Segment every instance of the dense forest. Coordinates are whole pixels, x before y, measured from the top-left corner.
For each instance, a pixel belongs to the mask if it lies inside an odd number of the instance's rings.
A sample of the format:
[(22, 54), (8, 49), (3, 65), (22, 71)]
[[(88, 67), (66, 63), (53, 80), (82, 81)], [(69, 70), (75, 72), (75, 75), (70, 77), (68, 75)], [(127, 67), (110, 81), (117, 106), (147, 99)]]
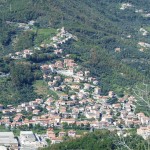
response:
[[(150, 35), (143, 36), (139, 31), (141, 27), (145, 28), (149, 31), (149, 25), (150, 21), (149, 17), (145, 17), (140, 13), (136, 13), (136, 10), (143, 10), (143, 13), (148, 13), (150, 5), (150, 0), (118, 0), (81, 0), (83, 1), (77, 0), (76, 1), (70, 0), (57, 0), (53, 1), (49, 0), (2, 0), (0, 3), (0, 44), (0, 55), (1, 59), (0, 64), (0, 70), (13, 73), (12, 68), (11, 60), (6, 60), (5, 54), (12, 53), (35, 46), (40, 43), (43, 39), (37, 36), (38, 30), (45, 29), (50, 29), (50, 31), (64, 26), (66, 30), (78, 37), (78, 41), (72, 41), (66, 44), (62, 45), (66, 54), (70, 53), (74, 55), (74, 56), (82, 66), (89, 69), (92, 75), (97, 77), (101, 81), (100, 84), (105, 95), (109, 90), (113, 90), (118, 93), (122, 93), (127, 90), (130, 91), (136, 84), (140, 84), (144, 79), (149, 84), (150, 70), (150, 53), (148, 48), (143, 51), (145, 52), (139, 51), (139, 47), (138, 42), (150, 42), (149, 39)], [(32, 20), (36, 21), (35, 28), (36, 32), (30, 31), (21, 32), (15, 25), (13, 26), (7, 22), (27, 23)], [(32, 87), (32, 83), (36, 79), (32, 76), (28, 78), (28, 74), (26, 79), (22, 79), (25, 77), (16, 77), (17, 82), (14, 83)], [(47, 58), (42, 54), (36, 54), (29, 60), (31, 65), (36, 62), (40, 63), (44, 60), (53, 59), (53, 55)], [(124, 10), (120, 10), (121, 4), (127, 2), (131, 3), (133, 7)], [(120, 48), (118, 52), (115, 51), (116, 48)], [(31, 73), (34, 73), (34, 69), (31, 69)], [(50, 34), (54, 34), (54, 32), (50, 32)], [(3, 88), (2, 84), (0, 88)], [(22, 81), (22, 83), (18, 82)]]

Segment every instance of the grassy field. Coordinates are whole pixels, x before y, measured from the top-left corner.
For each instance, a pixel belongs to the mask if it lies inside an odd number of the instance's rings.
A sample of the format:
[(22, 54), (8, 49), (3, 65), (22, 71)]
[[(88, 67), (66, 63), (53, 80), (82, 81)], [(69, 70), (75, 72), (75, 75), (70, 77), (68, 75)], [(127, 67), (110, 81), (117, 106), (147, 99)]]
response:
[(34, 91), (39, 95), (47, 96), (49, 93), (48, 87), (45, 81), (41, 80), (37, 80), (36, 82), (35, 80), (33, 87), (34, 87)]
[(38, 30), (38, 35), (48, 36), (55, 35), (57, 33), (56, 29), (52, 28), (43, 28)]
[(53, 91), (49, 89), (48, 90), (48, 86), (46, 82), (42, 80), (37, 80), (36, 82), (35, 80), (33, 87), (34, 87), (34, 91), (39, 95), (40, 95), (45, 98), (48, 96), (52, 96), (54, 99), (58, 99), (58, 95)]
[[(38, 29), (36, 38), (35, 39), (35, 44), (38, 44), (36, 45), (43, 43), (48, 44), (51, 42), (51, 38), (55, 35), (57, 34), (57, 33), (56, 29), (52, 28), (41, 28), (43, 29)], [(32, 31), (36, 33), (36, 29), (32, 29), (34, 30)]]

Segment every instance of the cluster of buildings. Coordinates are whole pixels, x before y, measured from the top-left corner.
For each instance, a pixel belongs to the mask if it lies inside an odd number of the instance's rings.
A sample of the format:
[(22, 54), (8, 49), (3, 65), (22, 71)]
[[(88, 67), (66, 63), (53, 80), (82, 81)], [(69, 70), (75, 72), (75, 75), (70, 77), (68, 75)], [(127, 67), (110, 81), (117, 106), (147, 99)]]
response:
[(144, 36), (148, 35), (148, 31), (146, 29), (142, 28), (141, 27), (139, 31), (142, 33), (143, 37)]
[(148, 43), (142, 42), (140, 42), (137, 44), (144, 48), (150, 48), (150, 44)]
[(29, 30), (34, 26), (35, 22), (36, 21), (32, 20), (27, 23), (20, 23), (16, 22), (6, 21), (7, 24), (11, 25), (15, 25), (20, 29), (25, 31)]
[(120, 9), (121, 10), (125, 10), (125, 9), (133, 7), (134, 6), (130, 3), (122, 3)]
[[(101, 89), (98, 85), (98, 81), (94, 78), (90, 76), (90, 71), (77, 71), (80, 67), (75, 63), (73, 59), (68, 59), (67, 56), (62, 60), (57, 61), (53, 64), (40, 66), (43, 72), (43, 77), (47, 82), (50, 89), (54, 91), (58, 94), (60, 99), (55, 104), (55, 105), (62, 117), (68, 116), (68, 118), (77, 119), (72, 122), (77, 124), (84, 123), (89, 123), (91, 128), (93, 127), (98, 129), (103, 128), (112, 128), (117, 127), (121, 125), (124, 128), (138, 127), (149, 126), (150, 118), (144, 115), (139, 115), (142, 113), (135, 113), (135, 98), (132, 96), (126, 96), (119, 98), (115, 95), (113, 91), (110, 91), (107, 96), (101, 96)], [(119, 100), (113, 104), (109, 104), (107, 100), (116, 98)], [(83, 122), (79, 120), (81, 114), (85, 117)], [(58, 74), (53, 75), (51, 68)], [(65, 114), (67, 111), (72, 113)], [(68, 76), (63, 77), (67, 74)], [(89, 119), (93, 119), (92, 121)]]
[[(63, 142), (63, 138), (67, 136), (67, 137), (72, 138), (78, 138), (82, 136), (78, 134), (77, 133), (75, 130), (61, 131), (59, 132), (57, 136), (56, 135), (53, 129), (51, 128), (50, 128), (48, 129), (46, 134), (49, 139), (51, 140), (51, 144), (56, 144), (62, 142)], [(87, 132), (84, 132), (85, 135)]]
[(33, 54), (33, 50), (26, 49), (20, 52), (15, 52), (15, 54), (10, 53), (9, 56), (11, 59), (17, 59), (15, 60), (20, 59), (25, 58), (25, 59), (32, 55)]
[[(32, 132), (33, 131), (20, 131), (19, 136), (15, 136), (13, 132), (0, 132), (0, 149), (3, 150), (11, 149), (14, 150), (38, 150), (40, 148), (47, 147), (49, 143), (47, 141), (48, 138), (52, 144), (56, 144), (62, 142), (64, 137), (73, 138), (78, 138), (82, 136), (78, 134), (77, 133), (75, 130), (61, 131), (56, 135), (56, 134), (53, 129), (54, 128), (48, 128), (46, 132), (46, 134), (40, 135), (37, 134)], [(86, 134), (88, 132), (85, 132), (82, 134)]]
[(54, 43), (60, 44), (67, 43), (65, 42), (73, 38), (74, 39), (75, 39), (77, 38), (70, 33), (65, 30), (63, 26), (62, 28), (57, 30), (58, 32), (56, 36), (52, 37), (53, 44)]
[[(131, 9), (129, 8), (134, 8), (135, 13), (138, 13), (142, 15), (143, 17), (148, 18), (150, 17), (150, 13), (146, 11), (145, 11), (142, 9), (137, 9), (133, 4), (129, 3), (122, 3), (120, 9), (120, 10)], [(144, 35), (145, 35), (145, 34), (144, 33)]]
[[(82, 136), (77, 134), (75, 130), (70, 130), (66, 132), (62, 130), (57, 136), (52, 128), (56, 128), (63, 129), (64, 124), (67, 124), (69, 126), (75, 125), (79, 127), (84, 129), (88, 125), (89, 129), (116, 129), (119, 127), (126, 129), (133, 127), (139, 127), (137, 133), (145, 138), (149, 137), (150, 130), (149, 126), (150, 118), (145, 116), (143, 113), (135, 113), (135, 97), (126, 95), (123, 97), (118, 97), (113, 91), (109, 91), (107, 96), (102, 95), (100, 84), (97, 79), (91, 76), (89, 70), (84, 70), (69, 55), (64, 56), (62, 55), (63, 51), (62, 49), (58, 49), (54, 50), (55, 54), (61, 56), (52, 63), (46, 64), (41, 64), (41, 70), (43, 74), (43, 78), (47, 83), (48, 88), (54, 92), (58, 96), (58, 100), (52, 95), (44, 99), (39, 98), (32, 101), (26, 103), (22, 103), (15, 107), (11, 105), (7, 105), (4, 109), (3, 105), (0, 105), (0, 110), (2, 114), (0, 124), (8, 128), (14, 129), (24, 125), (31, 126), (39, 125), (47, 129), (47, 133), (40, 138), (35, 134), (31, 131), (26, 132), (21, 130), (20, 135), (17, 140), (19, 140), (22, 147), (42, 147), (46, 145), (46, 142), (41, 142), (41, 139), (50, 139), (52, 144), (59, 143), (63, 141), (63, 137), (66, 136), (76, 138)], [(73, 37), (69, 34), (62, 28), (57, 36), (52, 39), (58, 43), (57, 37), (63, 37), (67, 35), (71, 38)], [(33, 53), (29, 50), (25, 50), (21, 55), (26, 59), (27, 55)], [(11, 138), (14, 143), (17, 143), (11, 132)], [(28, 118), (28, 114), (30, 114), (31, 118)]]
[(0, 132), (0, 149), (4, 150), (2, 149), (6, 150), (4, 149), (8, 150), (6, 149), (9, 148), (16, 150), (18, 149), (18, 142), (16, 138), (14, 136), (13, 132)]
[(20, 149), (21, 150), (36, 150), (41, 147), (42, 149), (42, 147), (46, 147), (47, 145), (46, 139), (39, 135), (35, 134), (31, 131), (20, 131), (20, 135), (17, 137), (15, 137), (13, 132), (0, 132), (0, 149), (5, 150), (9, 149), (16, 150)]
[(150, 125), (149, 125), (145, 127), (141, 127), (137, 129), (137, 134), (143, 137), (145, 140), (149, 139), (150, 133)]
[(60, 47), (58, 46), (65, 43), (71, 39), (77, 40), (77, 37), (73, 35), (64, 29), (64, 27), (60, 28), (62, 29), (57, 29), (57, 32), (59, 33), (55, 34), (57, 35), (51, 38), (51, 42), (48, 44), (43, 43), (39, 46), (44, 47), (51, 47), (51, 46), (55, 48), (56, 48)]
[(135, 9), (135, 12), (141, 14), (143, 17), (148, 18), (150, 17), (150, 13), (142, 9)]
[(146, 49), (150, 48), (150, 44), (148, 43), (143, 42), (139, 42), (138, 44), (140, 47), (139, 51), (140, 50), (142, 52)]

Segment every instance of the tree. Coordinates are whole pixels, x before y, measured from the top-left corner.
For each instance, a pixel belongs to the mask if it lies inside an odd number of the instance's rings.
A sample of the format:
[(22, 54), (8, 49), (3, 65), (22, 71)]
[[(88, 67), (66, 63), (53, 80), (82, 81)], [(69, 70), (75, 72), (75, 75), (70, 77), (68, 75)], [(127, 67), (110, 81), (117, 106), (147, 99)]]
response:
[(146, 115), (150, 116), (150, 85), (143, 83), (141, 86), (141, 87), (136, 86), (133, 90), (133, 92), (135, 96), (136, 100), (135, 102), (138, 108), (143, 110), (146, 114)]
[(31, 65), (30, 63), (22, 62), (19, 62), (15, 63), (11, 64), (11, 65), (10, 69), (11, 68), (10, 72), (12, 81), (15, 86), (18, 87), (19, 87), (25, 84), (31, 84), (33, 80), (33, 74), (31, 69)]
[(109, 98), (107, 101), (107, 103), (112, 104), (116, 103), (118, 100), (115, 96), (114, 98)]
[(35, 36), (34, 32), (28, 31), (24, 32), (15, 40), (17, 41), (15, 45), (15, 50), (19, 51), (22, 50), (32, 47), (34, 44), (34, 36)]
[(90, 54), (91, 59), (90, 57), (90, 62), (92, 65), (96, 65), (99, 61), (97, 51), (95, 49), (91, 49)]
[[(135, 94), (136, 101), (135, 101), (138, 108), (139, 106), (141, 110), (142, 108), (142, 111), (144, 111), (146, 115), (150, 116), (150, 89), (149, 91), (150, 86), (147, 84), (143, 83), (140, 87), (136, 86), (133, 90), (134, 96)], [(123, 131), (122, 134), (119, 138), (119, 139), (116, 144), (118, 146), (122, 146), (128, 150), (134, 150), (131, 146), (130, 147), (128, 143), (127, 145), (127, 139), (126, 141), (123, 135)], [(145, 139), (145, 142), (138, 146), (143, 148), (141, 149), (143, 150), (150, 150), (150, 142), (148, 138), (146, 141)], [(137, 135), (136, 139), (138, 142), (139, 137)], [(131, 125), (131, 129), (133, 126), (135, 125)]]

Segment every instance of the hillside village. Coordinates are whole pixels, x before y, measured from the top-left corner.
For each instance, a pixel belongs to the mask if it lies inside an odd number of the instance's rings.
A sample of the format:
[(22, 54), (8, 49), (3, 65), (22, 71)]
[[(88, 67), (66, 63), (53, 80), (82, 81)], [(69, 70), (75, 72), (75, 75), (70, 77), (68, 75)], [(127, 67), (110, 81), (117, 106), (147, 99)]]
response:
[[(43, 80), (47, 83), (47, 87), (58, 97), (52, 95), (48, 95), (46, 99), (38, 98), (34, 100), (29, 102), (23, 103), (15, 107), (11, 105), (7, 105), (5, 108), (1, 103), (0, 110), (2, 114), (2, 118), (0, 121), (0, 125), (8, 129), (13, 130), (22, 127), (28, 127), (32, 128), (36, 126), (44, 127), (46, 133), (42, 134), (38, 134), (31, 131), (20, 131), (20, 135), (16, 138), (12, 132), (5, 132), (7, 133), (0, 132), (0, 145), (7, 145), (15, 149), (19, 147), (23, 149), (32, 147), (32, 150), (37, 148), (42, 147), (48, 146), (47, 139), (49, 139), (52, 144), (63, 142), (64, 137), (72, 138), (76, 138), (80, 137), (88, 132), (91, 132), (96, 129), (100, 129), (117, 130), (118, 135), (134, 127), (138, 127), (137, 134), (141, 135), (146, 140), (150, 135), (150, 118), (143, 113), (135, 113), (135, 104), (136, 98), (132, 96), (126, 95), (122, 97), (118, 97), (113, 91), (109, 91), (108, 95), (102, 95), (101, 88), (101, 83), (94, 77), (90, 76), (90, 71), (82, 68), (75, 60), (70, 57), (70, 53), (64, 56), (62, 52), (66, 49), (60, 49), (58, 45), (62, 44), (73, 38), (74, 39), (78, 39), (63, 28), (58, 30), (60, 32), (52, 38), (52, 42), (46, 45), (45, 46), (42, 42), (41, 47), (53, 46), (55, 49), (52, 53), (60, 57), (53, 62), (49, 62), (41, 65), (40, 67), (43, 75)], [(27, 49), (21, 52), (17, 52), (14, 54), (9, 54), (9, 57), (15, 60), (18, 59), (25, 59), (29, 56), (33, 54), (33, 50)], [(79, 134), (76, 130), (80, 130), (85, 131)], [(56, 134), (54, 129), (59, 129), (59, 132)], [(6, 140), (2, 140), (5, 134)], [(28, 118), (30, 113), (31, 118)]]

